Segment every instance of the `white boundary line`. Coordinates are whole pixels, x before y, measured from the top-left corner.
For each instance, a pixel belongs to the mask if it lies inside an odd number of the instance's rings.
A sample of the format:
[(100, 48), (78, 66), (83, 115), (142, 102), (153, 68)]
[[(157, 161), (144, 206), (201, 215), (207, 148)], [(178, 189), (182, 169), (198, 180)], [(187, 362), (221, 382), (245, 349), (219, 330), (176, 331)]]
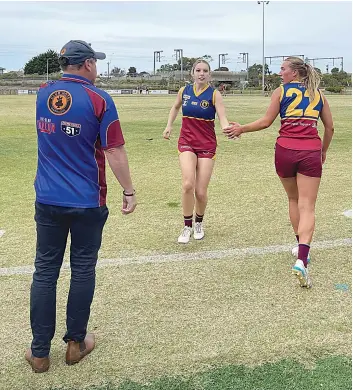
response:
[[(293, 248), (293, 244), (289, 244), (285, 245), (278, 245), (263, 247), (236, 248), (232, 249), (184, 253), (161, 254), (146, 256), (138, 256), (125, 258), (105, 259), (98, 260), (97, 268), (104, 268), (112, 266), (132, 265), (136, 264), (159, 263), (163, 263), (185, 261), (191, 261), (215, 259), (216, 260), (231, 257), (244, 257), (252, 255), (261, 255), (286, 252), (290, 253), (291, 249)], [(352, 238), (347, 238), (345, 239), (341, 239), (326, 241), (320, 241), (313, 243), (312, 248), (315, 249), (327, 249), (339, 247), (352, 247)], [(18, 267), (0, 268), (0, 276), (21, 275), (32, 274), (34, 270), (34, 266), (20, 266)], [(61, 269), (66, 270), (70, 269), (69, 263), (64, 263)]]
[(352, 218), (352, 209), (348, 210), (345, 210), (343, 213), (343, 215), (349, 218)]

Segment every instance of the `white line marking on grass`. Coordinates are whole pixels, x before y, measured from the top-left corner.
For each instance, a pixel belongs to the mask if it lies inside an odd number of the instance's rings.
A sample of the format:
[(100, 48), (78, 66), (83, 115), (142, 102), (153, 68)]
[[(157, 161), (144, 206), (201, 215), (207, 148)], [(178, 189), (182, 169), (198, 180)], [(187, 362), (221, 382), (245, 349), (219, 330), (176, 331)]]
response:
[[(111, 266), (131, 265), (135, 264), (158, 263), (204, 260), (217, 259), (215, 260), (231, 257), (245, 257), (251, 255), (261, 255), (286, 252), (290, 253), (293, 246), (293, 244), (287, 244), (285, 245), (278, 245), (263, 247), (257, 247), (239, 248), (220, 250), (197, 252), (184, 253), (164, 254), (145, 256), (138, 256), (126, 258), (102, 259), (98, 261), (97, 268), (103, 268)], [(313, 243), (311, 247), (314, 249), (327, 249), (339, 247), (347, 247), (352, 246), (352, 239), (350, 238), (327, 241), (321, 241)], [(34, 266), (20, 266), (18, 267), (0, 268), (0, 276), (32, 274), (34, 270)], [(69, 263), (64, 263), (61, 269), (66, 270), (70, 269)]]
[(5, 230), (0, 230), (0, 238), (5, 234)]
[(344, 215), (349, 218), (352, 218), (352, 210), (347, 210), (343, 212), (343, 216)]

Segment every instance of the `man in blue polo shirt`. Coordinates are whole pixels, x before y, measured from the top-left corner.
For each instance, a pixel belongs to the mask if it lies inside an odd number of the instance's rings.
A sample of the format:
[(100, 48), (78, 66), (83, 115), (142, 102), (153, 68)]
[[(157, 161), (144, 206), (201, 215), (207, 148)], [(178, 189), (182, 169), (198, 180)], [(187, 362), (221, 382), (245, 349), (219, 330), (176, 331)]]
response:
[(69, 231), (71, 238), (70, 256), (71, 280), (67, 306), (67, 330), (63, 339), (67, 343), (66, 364), (76, 364), (85, 356), (92, 351), (95, 345), (94, 335), (86, 332), (95, 286), (95, 268), (102, 238), (102, 231), (108, 216), (106, 201), (107, 188), (105, 173), (105, 158), (123, 189), (122, 204), (122, 214), (132, 213), (137, 205), (118, 115), (113, 99), (104, 91), (96, 88), (93, 84), (97, 76), (96, 60), (106, 59), (104, 53), (96, 52), (85, 41), (71, 40), (60, 51), (59, 62), (64, 74), (60, 80), (44, 84), (38, 92), (36, 106), (36, 120), (38, 143), (38, 166), (35, 181), (36, 200), (35, 207), (35, 218), (37, 230), (37, 240), (35, 264), (30, 300), (30, 316), (33, 338), (32, 343), (25, 356), (35, 372), (46, 372), (49, 368), (49, 356), (51, 341), (55, 332), (56, 308), (56, 286), (64, 256)]

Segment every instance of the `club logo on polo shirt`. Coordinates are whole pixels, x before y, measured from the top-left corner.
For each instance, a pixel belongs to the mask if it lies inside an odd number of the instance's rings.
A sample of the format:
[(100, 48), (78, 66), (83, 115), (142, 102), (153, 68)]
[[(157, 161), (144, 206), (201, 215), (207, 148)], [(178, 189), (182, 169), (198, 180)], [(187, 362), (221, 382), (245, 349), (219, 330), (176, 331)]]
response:
[(71, 107), (72, 103), (72, 97), (70, 93), (64, 90), (57, 90), (50, 95), (47, 102), (48, 107), (51, 113), (55, 115), (63, 115), (69, 111)]
[(207, 109), (209, 106), (209, 102), (206, 100), (202, 100), (200, 104), (200, 105), (203, 109)]

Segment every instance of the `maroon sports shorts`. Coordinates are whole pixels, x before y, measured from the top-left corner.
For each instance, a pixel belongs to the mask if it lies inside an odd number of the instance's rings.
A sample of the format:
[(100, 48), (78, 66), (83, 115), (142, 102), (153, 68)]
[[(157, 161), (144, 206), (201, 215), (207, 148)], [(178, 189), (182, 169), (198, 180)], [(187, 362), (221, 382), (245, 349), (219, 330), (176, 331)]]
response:
[(183, 145), (178, 143), (178, 149), (179, 153), (181, 153), (187, 151), (191, 152), (195, 154), (196, 154), (197, 158), (204, 158), (215, 159), (216, 151), (215, 147), (213, 150), (213, 148), (209, 150), (202, 150), (196, 149), (188, 145)]
[(275, 149), (275, 165), (278, 176), (285, 178), (296, 177), (297, 173), (307, 176), (312, 177), (322, 177), (322, 159), (321, 150), (296, 150), (288, 149), (276, 144)]

